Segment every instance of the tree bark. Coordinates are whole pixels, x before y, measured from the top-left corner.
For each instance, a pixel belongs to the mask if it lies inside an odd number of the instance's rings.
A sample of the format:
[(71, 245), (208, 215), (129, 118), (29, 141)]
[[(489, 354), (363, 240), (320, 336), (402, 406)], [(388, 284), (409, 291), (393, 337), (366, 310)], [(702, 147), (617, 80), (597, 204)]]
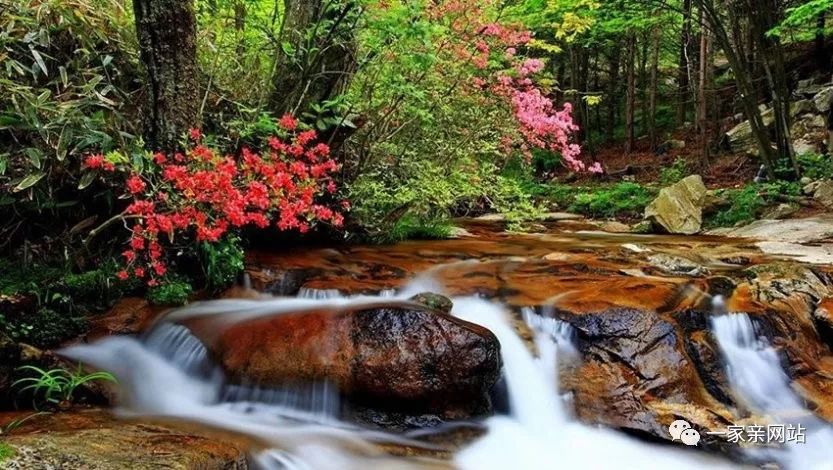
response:
[[(697, 117), (697, 126), (700, 133), (700, 139), (702, 147), (701, 162), (701, 168), (706, 169), (709, 164), (710, 143), (708, 114), (711, 67), (711, 46), (710, 33), (707, 28), (703, 28), (701, 35), (700, 42), (698, 84)], [(701, 24), (704, 19), (701, 11)]]
[(679, 126), (685, 124), (689, 94), (689, 67), (688, 50), (691, 34), (691, 21), (692, 5), (691, 0), (683, 0), (683, 18), (679, 57), (678, 74), (677, 80), (678, 84), (678, 103), (676, 119)]
[(635, 96), (636, 92), (635, 87), (635, 35), (629, 34), (627, 40), (627, 73), (626, 120), (625, 126), (626, 140), (625, 152), (630, 153), (634, 150), (635, 146), (634, 117), (635, 119)]
[(198, 126), (199, 99), (198, 80), (198, 69), (196, 55), (196, 19), (192, 0), (134, 0), (134, 12), (141, 59), (146, 69), (148, 77), (149, 112), (145, 113), (145, 141), (148, 148), (169, 151), (177, 149), (180, 139), (189, 128)]
[(650, 70), (649, 99), (649, 106), (647, 126), (648, 126), (648, 135), (651, 149), (655, 149), (657, 146), (656, 114), (657, 110), (658, 80), (658, 75), (660, 48), (661, 31), (658, 24), (653, 26), (652, 31), (652, 54)]
[(619, 80), (620, 56), (619, 51), (611, 51), (609, 66), (609, 79), (607, 97), (607, 120), (605, 132), (606, 140), (610, 141), (613, 137), (613, 133), (616, 123), (616, 112), (620, 102), (619, 87)]

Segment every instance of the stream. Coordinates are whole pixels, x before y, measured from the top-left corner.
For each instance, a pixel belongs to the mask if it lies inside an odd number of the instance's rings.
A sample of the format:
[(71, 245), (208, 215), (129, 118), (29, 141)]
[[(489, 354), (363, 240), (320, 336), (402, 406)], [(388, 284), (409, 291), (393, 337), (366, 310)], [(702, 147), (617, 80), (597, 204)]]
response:
[[(323, 248), (290, 254), (261, 253), (253, 258), (249, 272), (259, 293), (248, 291), (245, 297), (199, 302), (166, 314), (141, 335), (109, 337), (63, 350), (62, 355), (114, 374), (118, 379), (118, 416), (181, 420), (249, 437), (249, 464), (261, 469), (458, 468), (466, 469), (545, 468), (730, 468), (766, 464), (786, 468), (832, 468), (830, 414), (823, 399), (829, 387), (830, 350), (808, 312), (821, 295), (807, 297), (808, 285), (820, 290), (828, 280), (821, 271), (766, 258), (745, 242), (711, 237), (654, 237), (604, 234), (585, 230), (528, 235), (507, 234), (489, 235), (475, 229), (475, 236), (446, 242), (411, 242), (388, 247)], [(280, 386), (241, 379), (229, 366), (228, 336), (253, 344), (266, 327), (306, 313), (326, 318), (383, 308), (411, 308), (413, 294), (436, 292), (450, 296), (453, 317), (487, 329), (500, 343), (501, 379), (492, 392), (493, 410), (458, 419), (443, 418), (435, 425), (393, 430), (355, 419), (338, 386), (327, 380), (290, 381)], [(725, 432), (731, 426), (781, 425), (798, 427), (802, 442), (730, 443)], [(698, 432), (699, 442), (691, 446), (671, 437), (669, 427), (679, 419)], [(464, 438), (447, 438), (462, 430)], [(257, 358), (242, 362), (249, 368)]]

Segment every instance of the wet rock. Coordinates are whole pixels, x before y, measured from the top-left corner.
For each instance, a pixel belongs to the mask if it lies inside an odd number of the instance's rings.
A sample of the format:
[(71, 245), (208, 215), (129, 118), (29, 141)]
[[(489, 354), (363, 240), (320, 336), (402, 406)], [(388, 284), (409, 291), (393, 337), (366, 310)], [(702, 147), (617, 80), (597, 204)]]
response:
[(691, 175), (676, 183), (661, 190), (658, 197), (647, 206), (645, 212), (645, 218), (670, 233), (687, 234), (693, 234), (700, 231), (702, 220), (702, 210), (705, 198), (706, 190), (701, 177), (697, 175)]
[(490, 331), (447, 315), (409, 303), (387, 303), (339, 310), (317, 310), (272, 316), (238, 323), (222, 331), (215, 341), (204, 339), (213, 327), (194, 325), (192, 330), (207, 343), (210, 351), (233, 379), (267, 386), (325, 380), (334, 383), (349, 400), (358, 404), (412, 415), (435, 414), (444, 418), (462, 418), (489, 411), (488, 393), (499, 377), (501, 367), (498, 340)]
[(651, 255), (647, 258), (650, 263), (664, 272), (671, 274), (690, 276), (700, 276), (708, 273), (707, 269), (701, 265), (689, 259), (679, 256), (662, 253)]
[(120, 470), (128, 468), (138, 470), (153, 470), (163, 468), (187, 470), (209, 469), (244, 470), (248, 468), (245, 452), (246, 444), (239, 439), (224, 435), (211, 435), (202, 430), (176, 427), (170, 424), (140, 423), (115, 420), (103, 411), (92, 410), (83, 412), (59, 413), (39, 416), (29, 420), (12, 434), (4, 438), (4, 442), (15, 451), (12, 457), (2, 462), (4, 469), (15, 470), (42, 469), (85, 470)]
[(833, 346), (833, 297), (829, 297), (820, 301), (813, 313), (813, 317), (820, 335), (828, 345)]
[(164, 307), (152, 306), (145, 299), (136, 297), (125, 297), (117, 302), (109, 312), (97, 317), (90, 322), (91, 329), (87, 336), (92, 339), (117, 334), (137, 334), (145, 330), (165, 309)]
[(424, 292), (412, 296), (409, 300), (426, 306), (430, 308), (446, 314), (450, 313), (453, 307), (453, 302), (449, 298), (439, 294), (428, 292)]
[[(732, 417), (731, 413), (709, 393), (699, 375), (698, 369), (690, 359), (683, 345), (683, 338), (674, 323), (650, 312), (628, 309), (615, 309), (597, 313), (571, 317), (570, 322), (579, 332), (579, 349), (584, 359), (573, 376), (565, 377), (566, 384), (575, 394), (576, 413), (584, 421), (603, 424), (650, 436), (655, 439), (670, 440), (667, 426), (677, 419), (685, 419), (698, 428), (713, 429), (724, 427)], [(706, 447), (721, 446), (718, 439), (706, 439), (700, 443)], [(713, 356), (702, 356), (704, 363), (712, 361)]]

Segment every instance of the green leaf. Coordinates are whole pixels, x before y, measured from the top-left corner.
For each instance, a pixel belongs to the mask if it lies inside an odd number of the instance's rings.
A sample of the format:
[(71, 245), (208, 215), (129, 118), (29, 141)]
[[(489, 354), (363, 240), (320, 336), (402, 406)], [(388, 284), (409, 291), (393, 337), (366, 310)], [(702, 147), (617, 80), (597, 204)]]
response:
[(27, 156), (31, 163), (35, 168), (40, 170), (42, 167), (42, 160), (43, 154), (41, 150), (33, 147), (31, 147), (24, 150), (24, 152)]
[(79, 183), (78, 188), (80, 191), (86, 188), (95, 180), (96, 176), (96, 172), (92, 171), (88, 171), (83, 174)]
[(35, 61), (40, 68), (46, 77), (47, 75), (48, 77), (48, 72), (44, 61), (42, 56), (41, 55), (36, 49), (32, 48), (31, 47), (31, 52), (35, 60)]
[(13, 190), (13, 192), (19, 192), (29, 188), (33, 186), (39, 182), (46, 174), (42, 172), (31, 174), (23, 179)]
[(111, 55), (106, 55), (102, 62), (102, 65), (105, 67), (109, 65), (112, 62), (113, 58)]
[(59, 66), (59, 71), (62, 83), (65, 89), (68, 85), (68, 77), (66, 68), (63, 66)]

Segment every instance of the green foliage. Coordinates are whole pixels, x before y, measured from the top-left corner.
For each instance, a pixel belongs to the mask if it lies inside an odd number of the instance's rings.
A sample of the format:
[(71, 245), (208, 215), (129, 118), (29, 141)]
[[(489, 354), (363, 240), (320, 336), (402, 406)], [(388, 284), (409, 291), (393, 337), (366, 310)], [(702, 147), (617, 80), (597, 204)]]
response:
[(421, 219), (411, 214), (407, 214), (398, 220), (389, 231), (380, 234), (376, 237), (374, 237), (374, 241), (380, 243), (394, 243), (406, 240), (433, 240), (446, 239), (450, 237), (453, 227), (449, 220), (441, 219)]
[(107, 372), (96, 372), (89, 374), (84, 374), (80, 364), (76, 372), (60, 368), (46, 370), (30, 365), (19, 367), (18, 371), (31, 371), (31, 376), (15, 381), (12, 386), (19, 388), (18, 392), (23, 393), (27, 392), (31, 393), (36, 401), (40, 400), (48, 404), (57, 405), (64, 403), (72, 403), (75, 397), (75, 393), (78, 387), (87, 383), (95, 381), (105, 381), (116, 382), (115, 376)]
[(15, 450), (8, 444), (0, 442), (0, 463), (11, 458), (15, 455)]
[(66, 310), (60, 312), (48, 307), (40, 307), (36, 312), (16, 318), (7, 318), (4, 314), (0, 314), (0, 330), (9, 335), (12, 339), (33, 345), (40, 348), (50, 348), (58, 346), (67, 340), (76, 337), (87, 330), (87, 322), (85, 317), (75, 316)]
[(106, 309), (125, 293), (136, 289), (136, 284), (114, 280), (115, 264), (111, 261), (105, 262), (97, 269), (74, 274), (69, 268), (58, 263), (33, 264), (29, 266), (6, 259), (0, 259), (0, 295), (17, 295), (34, 299), (34, 305), (22, 312), (11, 313), (7, 312), (0, 313), (0, 330), (14, 339), (43, 348), (54, 347), (85, 332), (88, 326), (86, 316)]
[(797, 157), (798, 164), (802, 175), (814, 179), (826, 179), (833, 178), (833, 158), (829, 155), (809, 154), (805, 154)]
[(667, 186), (675, 183), (683, 179), (689, 174), (686, 162), (683, 158), (677, 158), (672, 165), (661, 169), (658, 182), (663, 186)]
[(819, 16), (825, 14), (833, 9), (833, 0), (811, 0), (802, 2), (800, 5), (786, 9), (786, 16), (782, 22), (767, 33), (774, 36), (783, 36), (789, 33), (794, 35), (798, 32), (810, 30), (814, 35), (816, 22)]
[(236, 281), (237, 277), (244, 269), (244, 253), (239, 236), (231, 235), (226, 237), (217, 243), (201, 243), (200, 248), (200, 259), (203, 269), (207, 286), (214, 291), (218, 291), (228, 287)]
[(174, 306), (180, 306), (186, 304), (193, 292), (193, 287), (188, 281), (177, 278), (171, 278), (157, 286), (149, 288), (147, 292), (147, 298), (149, 302), (155, 305)]
[(641, 215), (654, 196), (653, 192), (640, 184), (629, 182), (621, 182), (609, 187), (599, 187), (589, 192), (576, 195), (574, 203), (570, 207), (570, 211), (580, 213), (592, 217), (633, 217)]
[(798, 184), (793, 182), (777, 181), (772, 183), (754, 184), (749, 184), (740, 189), (724, 190), (720, 195), (730, 201), (729, 207), (718, 212), (707, 219), (706, 225), (713, 227), (729, 227), (754, 221), (759, 217), (763, 209), (769, 204), (791, 198), (797, 198), (800, 194), (800, 188)]
[(53, 195), (45, 183), (54, 188), (64, 185), (77, 185), (81, 175), (75, 158), (87, 152), (130, 147), (134, 138), (136, 121), (123, 115), (131, 89), (137, 84), (129, 82), (137, 65), (134, 50), (133, 32), (121, 4), (113, 0), (40, 1), (21, 0), (7, 3), (0, 11), (0, 57), (3, 65), (0, 69), (0, 136), (0, 182), (16, 193), (24, 194), (35, 203), (46, 203)]

